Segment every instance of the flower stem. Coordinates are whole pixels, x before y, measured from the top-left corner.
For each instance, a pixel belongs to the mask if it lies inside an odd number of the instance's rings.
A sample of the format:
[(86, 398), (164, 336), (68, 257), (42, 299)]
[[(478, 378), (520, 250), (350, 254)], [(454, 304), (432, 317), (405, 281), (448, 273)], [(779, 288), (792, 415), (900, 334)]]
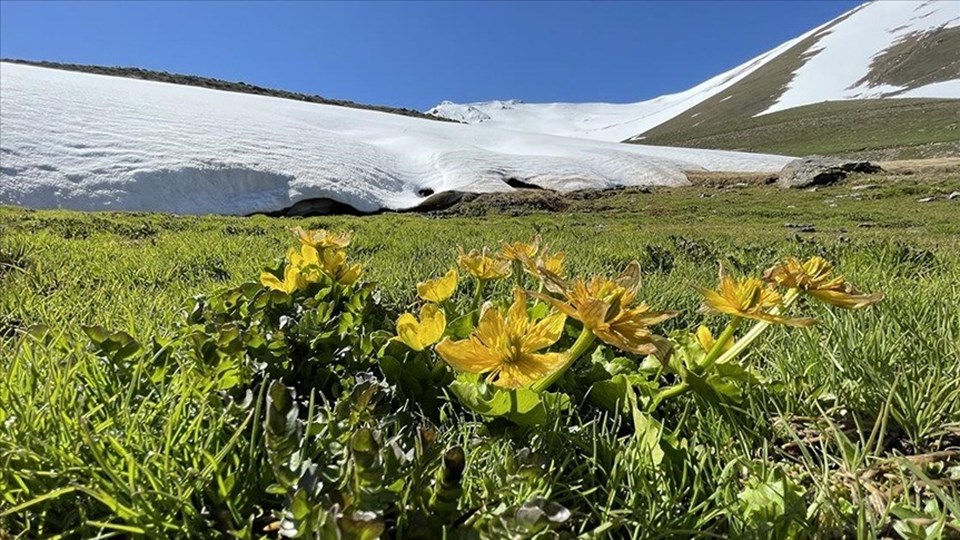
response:
[(722, 332), (715, 342), (713, 346), (704, 359), (701, 368), (704, 371), (708, 370), (717, 360), (720, 356), (724, 347), (732, 338), (736, 330), (742, 322), (742, 318), (734, 316)]
[(685, 393), (691, 389), (691, 386), (685, 381), (684, 381), (659, 391), (654, 397), (652, 403), (652, 408), (656, 408), (662, 401), (676, 397)]
[(540, 392), (548, 388), (559, 379), (572, 364), (593, 344), (595, 337), (593, 333), (584, 326), (576, 341), (566, 353), (567, 357), (564, 363), (554, 371), (545, 377), (533, 383), (530, 388), (536, 392)]
[(475, 312), (479, 308), (482, 297), (485, 281), (481, 279), (477, 279), (476, 287), (470, 310), (471, 312)]
[[(739, 340), (724, 354), (720, 355), (717, 361), (722, 362), (728, 361), (740, 354), (749, 347), (749, 345), (768, 327), (772, 324), (764, 321), (759, 321)], [(771, 310), (771, 314), (778, 315), (786, 311), (800, 295), (799, 289), (790, 289), (784, 296), (782, 309), (778, 308)]]

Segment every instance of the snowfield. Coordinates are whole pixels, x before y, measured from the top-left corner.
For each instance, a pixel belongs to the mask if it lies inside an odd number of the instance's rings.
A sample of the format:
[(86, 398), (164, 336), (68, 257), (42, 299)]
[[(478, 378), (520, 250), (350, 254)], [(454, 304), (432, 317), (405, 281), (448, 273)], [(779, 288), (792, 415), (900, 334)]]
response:
[(445, 101), (426, 112), (442, 117), (507, 129), (607, 141), (622, 141), (632, 138), (668, 121), (727, 89), (809, 37), (820, 35), (816, 42), (801, 55), (807, 60), (795, 73), (785, 92), (763, 114), (825, 101), (897, 97), (960, 98), (960, 72), (953, 81), (935, 83), (911, 89), (883, 85), (873, 86), (860, 82), (868, 73), (872, 59), (909, 36), (960, 26), (960, 3), (956, 0), (878, 1), (861, 5), (839, 17), (734, 68), (685, 91), (635, 103), (525, 103), (513, 100), (461, 104)]
[(557, 190), (644, 185), (686, 186), (685, 170), (777, 172), (789, 159), (781, 156), (618, 144), (419, 119), (385, 113), (169, 84), (12, 64), (0, 62), (0, 203), (42, 208), (236, 214), (277, 211), (307, 199), (332, 199), (363, 212), (417, 207), (432, 193), (510, 191), (509, 178)]
[(879, 1), (860, 6), (844, 15), (845, 19), (828, 30), (805, 54), (811, 56), (795, 74), (790, 84), (774, 105), (767, 109), (763, 114), (823, 101), (899, 97), (960, 98), (957, 83), (960, 83), (960, 73), (956, 74), (957, 80), (931, 84), (912, 89), (886, 85), (874, 86), (859, 82), (869, 74), (872, 59), (909, 36), (933, 31), (937, 29), (960, 26), (960, 4), (955, 0), (918, 2), (895, 2)]

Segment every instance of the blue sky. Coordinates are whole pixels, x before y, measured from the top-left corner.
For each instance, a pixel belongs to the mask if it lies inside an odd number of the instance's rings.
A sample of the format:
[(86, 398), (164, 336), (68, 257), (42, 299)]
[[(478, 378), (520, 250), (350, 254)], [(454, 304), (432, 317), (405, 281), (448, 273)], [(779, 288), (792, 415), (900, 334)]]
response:
[(527, 101), (637, 101), (688, 88), (835, 17), (860, 3), (842, 0), (816, 1), (525, 2), (349, 2), (40, 2), (0, 0), (0, 56), (90, 64), (131, 66), (215, 77), (357, 101), (425, 109), (444, 99), (460, 102), (515, 98)]

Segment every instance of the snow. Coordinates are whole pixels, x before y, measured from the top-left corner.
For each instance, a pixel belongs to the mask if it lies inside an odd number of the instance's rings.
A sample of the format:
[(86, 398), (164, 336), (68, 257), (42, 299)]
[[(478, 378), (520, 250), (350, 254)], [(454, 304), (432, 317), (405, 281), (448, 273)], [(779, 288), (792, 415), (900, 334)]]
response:
[(955, 80), (944, 81), (909, 90), (900, 93), (895, 97), (902, 98), (912, 98), (914, 97), (950, 99), (960, 97), (960, 79)]
[(526, 103), (516, 100), (461, 104), (445, 101), (426, 112), (442, 117), (472, 124), (482, 123), (491, 127), (570, 137), (616, 142), (631, 138), (675, 117), (729, 88), (815, 31), (814, 30), (761, 55), (731, 70), (714, 77), (688, 90), (641, 102), (621, 104), (607, 103)]
[(504, 181), (513, 178), (543, 187), (561, 190), (636, 185), (687, 186), (684, 170), (743, 171), (778, 171), (790, 158), (769, 155), (618, 144), (419, 119), (385, 113), (154, 82), (0, 63), (0, 203), (40, 208), (239, 214), (281, 210), (305, 199), (328, 198), (364, 211), (413, 208), (423, 202), (428, 192), (461, 191), (480, 192), (513, 190)]
[(960, 98), (957, 84), (960, 79), (960, 73), (956, 74), (958, 80), (931, 84), (906, 91), (901, 87), (858, 83), (868, 74), (873, 59), (908, 36), (917, 33), (928, 33), (938, 29), (960, 26), (960, 4), (953, 0), (923, 2), (887, 1), (864, 4), (845, 15), (845, 19), (826, 31), (806, 53), (811, 56), (795, 73), (787, 89), (764, 114), (823, 101), (891, 97)]
[(763, 114), (807, 104), (836, 100), (902, 97), (960, 98), (956, 80), (948, 83), (936, 83), (911, 90), (887, 85), (871, 87), (857, 84), (868, 73), (871, 60), (909, 34), (916, 32), (929, 32), (941, 27), (952, 27), (960, 24), (960, 3), (956, 0), (934, 0), (930, 1), (879, 1), (861, 5), (839, 17), (686, 91), (634, 103), (524, 103), (513, 100), (460, 104), (446, 101), (429, 110), (432, 114), (461, 121), (514, 130), (608, 141), (621, 141), (633, 138), (680, 115), (708, 99), (722, 95), (721, 102), (730, 99), (737, 90), (737, 83), (807, 38), (818, 36), (816, 43), (801, 54), (807, 60), (795, 74), (784, 93)]

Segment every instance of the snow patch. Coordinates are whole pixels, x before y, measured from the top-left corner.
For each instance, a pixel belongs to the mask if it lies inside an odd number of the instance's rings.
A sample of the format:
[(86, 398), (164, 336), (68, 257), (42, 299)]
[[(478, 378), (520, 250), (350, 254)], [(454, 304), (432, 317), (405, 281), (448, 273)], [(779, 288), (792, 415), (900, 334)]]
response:
[[(430, 195), (449, 191), (482, 192), (511, 190), (508, 179), (557, 190), (647, 185), (686, 186), (685, 170), (746, 171), (778, 171), (790, 158), (748, 153), (626, 145), (497, 129), (486, 126), (445, 123), (378, 112), (147, 81), (0, 63), (0, 203), (46, 208), (236, 214), (279, 211), (301, 201), (329, 199), (363, 212), (416, 207)], [(505, 107), (522, 107), (518, 102), (500, 102)]]

